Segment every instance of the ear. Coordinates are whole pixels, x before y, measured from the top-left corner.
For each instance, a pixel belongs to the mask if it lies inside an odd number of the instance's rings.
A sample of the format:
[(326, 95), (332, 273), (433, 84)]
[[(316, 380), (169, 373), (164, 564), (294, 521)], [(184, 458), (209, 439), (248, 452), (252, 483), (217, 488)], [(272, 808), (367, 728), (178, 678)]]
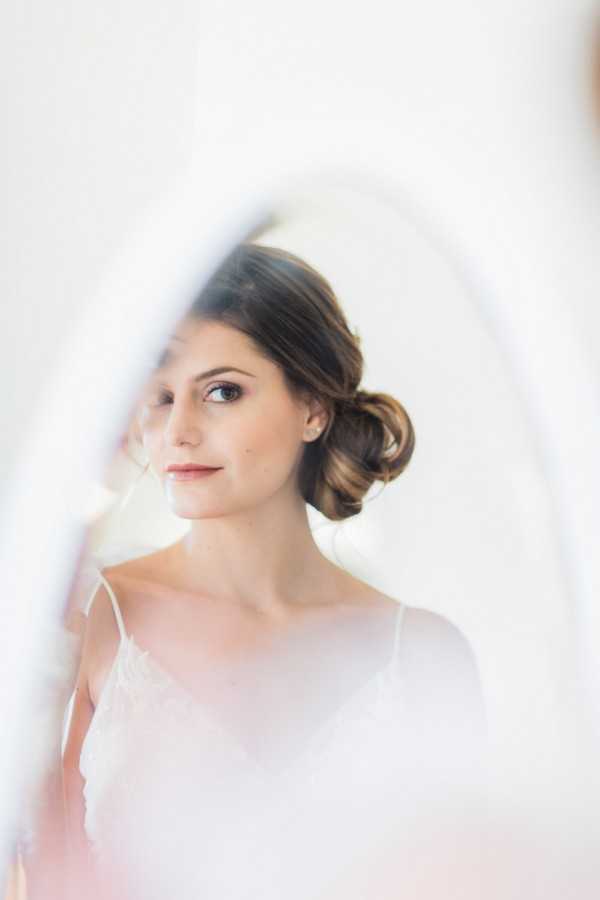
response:
[(305, 438), (312, 439), (316, 438), (325, 430), (328, 420), (328, 414), (324, 404), (316, 398), (311, 398), (307, 403), (307, 411), (305, 423)]

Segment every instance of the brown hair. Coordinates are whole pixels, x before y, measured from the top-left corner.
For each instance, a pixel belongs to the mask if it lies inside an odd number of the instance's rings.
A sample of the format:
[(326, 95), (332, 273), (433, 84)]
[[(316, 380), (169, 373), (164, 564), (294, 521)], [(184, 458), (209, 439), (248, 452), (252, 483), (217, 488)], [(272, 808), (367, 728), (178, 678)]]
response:
[(282, 249), (246, 241), (236, 246), (205, 285), (187, 313), (191, 317), (222, 322), (248, 335), (262, 354), (280, 367), (290, 390), (297, 395), (316, 397), (328, 415), (327, 425), (319, 438), (306, 444), (299, 470), (298, 483), (304, 500), (332, 520), (340, 520), (361, 512), (363, 497), (376, 479), (388, 484), (406, 468), (414, 450), (415, 436), (411, 420), (401, 403), (389, 394), (359, 389), (363, 368), (360, 338), (351, 332), (332, 288), (323, 276), (299, 257)]

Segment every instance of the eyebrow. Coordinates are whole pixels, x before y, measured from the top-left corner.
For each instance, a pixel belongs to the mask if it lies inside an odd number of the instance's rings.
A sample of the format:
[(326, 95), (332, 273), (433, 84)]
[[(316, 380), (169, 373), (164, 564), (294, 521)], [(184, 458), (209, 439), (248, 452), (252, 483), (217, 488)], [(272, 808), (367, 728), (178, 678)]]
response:
[[(237, 372), (252, 377), (256, 377), (255, 375), (239, 368), (229, 365), (222, 365), (197, 374), (192, 379), (193, 383), (199, 382), (207, 378), (228, 372)], [(163, 355), (154, 369), (154, 373), (157, 375), (170, 359), (170, 354), (166, 353)]]

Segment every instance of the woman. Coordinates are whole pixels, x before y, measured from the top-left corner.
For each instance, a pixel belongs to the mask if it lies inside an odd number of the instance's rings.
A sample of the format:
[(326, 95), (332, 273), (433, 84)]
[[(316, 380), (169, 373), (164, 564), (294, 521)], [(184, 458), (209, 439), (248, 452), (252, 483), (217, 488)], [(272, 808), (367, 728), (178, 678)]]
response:
[[(459, 632), (441, 617), (385, 595), (329, 561), (316, 546), (307, 517), (307, 503), (335, 521), (359, 514), (365, 493), (376, 479), (388, 483), (402, 473), (414, 452), (414, 431), (404, 407), (391, 395), (361, 390), (362, 355), (328, 281), (298, 257), (277, 248), (245, 243), (234, 249), (199, 295), (171, 339), (136, 408), (132, 428), (175, 516), (191, 520), (185, 537), (156, 552), (103, 569), (91, 602), (63, 767), (69, 831), (83, 880), (93, 867), (108, 897), (198, 897), (311, 896), (303, 871), (323, 885), (329, 863), (335, 868), (332, 832), (342, 857), (353, 837), (341, 826), (366, 814), (357, 801), (390, 789), (391, 778), (410, 771), (443, 742), (444, 767), (427, 766), (428, 777), (448, 771), (449, 741), (471, 748), (482, 723), (478, 684), (470, 650)], [(339, 814), (348, 799), (348, 778), (353, 778), (353, 815)], [(328, 852), (322, 855), (322, 827), (328, 828)]]

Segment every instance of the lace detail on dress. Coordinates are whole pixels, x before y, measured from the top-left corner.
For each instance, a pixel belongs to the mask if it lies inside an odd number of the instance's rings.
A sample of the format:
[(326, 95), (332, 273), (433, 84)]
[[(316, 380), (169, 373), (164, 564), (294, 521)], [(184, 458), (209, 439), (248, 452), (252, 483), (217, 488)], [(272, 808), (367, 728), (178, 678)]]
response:
[[(238, 820), (256, 818), (252, 810), (260, 811), (260, 816), (285, 822), (304, 814), (310, 794), (316, 797), (331, 789), (347, 792), (347, 778), (359, 773), (370, 783), (384, 767), (378, 763), (383, 755), (394, 762), (402, 704), (402, 684), (397, 675), (397, 648), (403, 608), (398, 611), (393, 658), (340, 706), (309, 740), (301, 753), (277, 772), (261, 765), (216, 721), (197, 699), (122, 629), (122, 637), (81, 750), (80, 770), (84, 779), (85, 829), (97, 859), (119, 855), (132, 834), (139, 830), (139, 810), (147, 808), (149, 790), (163, 805), (156, 815), (166, 815), (165, 802), (177, 816), (177, 799), (168, 793), (173, 773), (189, 772), (190, 792), (198, 792), (198, 809), (202, 809), (203, 797), (217, 809), (231, 803)], [(200, 815), (194, 827), (202, 827)], [(113, 607), (117, 602), (111, 588)]]

